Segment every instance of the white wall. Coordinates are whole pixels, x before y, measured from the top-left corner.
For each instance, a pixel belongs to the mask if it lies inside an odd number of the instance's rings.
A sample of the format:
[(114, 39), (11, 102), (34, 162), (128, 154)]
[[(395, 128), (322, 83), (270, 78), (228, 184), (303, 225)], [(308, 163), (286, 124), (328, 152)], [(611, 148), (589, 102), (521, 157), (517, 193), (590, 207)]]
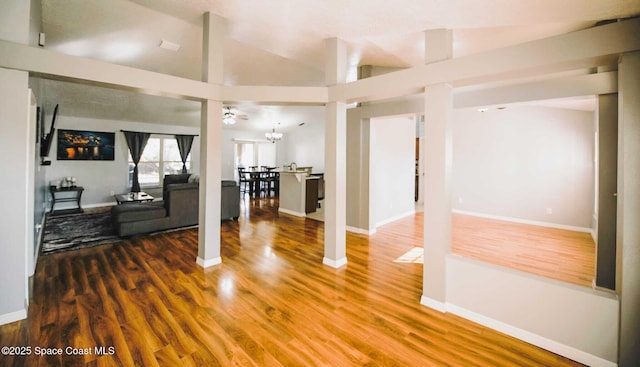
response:
[(380, 225), (413, 213), (415, 209), (414, 198), (415, 168), (415, 140), (416, 136), (415, 121), (413, 117), (393, 117), (389, 118), (371, 119), (371, 126), (374, 144), (371, 148), (373, 163), (373, 171), (370, 176), (375, 182), (375, 204), (376, 225)]
[[(173, 126), (125, 121), (103, 120), (65, 116), (58, 115), (55, 126), (56, 130), (67, 129), (109, 132), (115, 132), (115, 161), (65, 161), (56, 159), (57, 139), (57, 131), (56, 131), (48, 159), (53, 162), (47, 171), (46, 182), (56, 181), (69, 176), (76, 177), (78, 185), (84, 187), (82, 202), (83, 207), (99, 206), (114, 203), (114, 199), (111, 195), (112, 190), (115, 194), (129, 191), (128, 184), (128, 148), (122, 130), (172, 134), (200, 134), (199, 128), (180, 126)], [(191, 152), (193, 172), (197, 173), (199, 169), (199, 137), (195, 137)], [(57, 209), (63, 208), (70, 205), (56, 204)], [(47, 196), (49, 208), (51, 197)], [(48, 116), (47, 125), (51, 122)], [(65, 107), (60, 105), (61, 110)]]
[(617, 329), (619, 316), (618, 301), (614, 295), (535, 276), (454, 255), (447, 255), (447, 310), (458, 315), (533, 344), (591, 366), (612, 366), (617, 359), (618, 336)]
[(280, 166), (294, 162), (300, 167), (313, 167), (313, 172), (324, 173), (325, 161), (324, 163), (325, 140), (324, 122), (310, 122), (302, 126), (298, 126), (293, 128), (284, 134), (282, 141), (278, 143), (278, 164)]
[(479, 112), (475, 109), (465, 109), (453, 110), (453, 189), (452, 193), (453, 209), (498, 216), (591, 229), (594, 200), (594, 128), (592, 112), (529, 106), (510, 106), (503, 110), (491, 109), (486, 112)]

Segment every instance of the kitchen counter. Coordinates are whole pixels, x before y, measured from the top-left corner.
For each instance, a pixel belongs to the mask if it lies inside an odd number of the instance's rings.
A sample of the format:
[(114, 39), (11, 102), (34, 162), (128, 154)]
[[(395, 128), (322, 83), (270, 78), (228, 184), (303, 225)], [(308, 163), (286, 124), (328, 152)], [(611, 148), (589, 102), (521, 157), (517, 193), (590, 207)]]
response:
[(299, 169), (295, 171), (287, 170), (280, 171), (279, 213), (280, 212), (301, 217), (305, 217), (307, 213), (316, 211), (318, 188), (318, 177), (310, 176), (308, 170), (301, 170)]

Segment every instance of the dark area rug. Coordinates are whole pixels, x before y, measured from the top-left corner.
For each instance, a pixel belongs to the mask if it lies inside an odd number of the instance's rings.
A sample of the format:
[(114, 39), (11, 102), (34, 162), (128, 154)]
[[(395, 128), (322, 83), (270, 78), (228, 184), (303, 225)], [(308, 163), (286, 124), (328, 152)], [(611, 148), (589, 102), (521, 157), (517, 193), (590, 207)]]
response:
[(41, 253), (45, 255), (58, 252), (94, 246), (109, 243), (117, 242), (121, 240), (112, 228), (110, 213), (108, 210), (102, 212), (74, 214), (55, 216), (47, 215), (41, 248)]

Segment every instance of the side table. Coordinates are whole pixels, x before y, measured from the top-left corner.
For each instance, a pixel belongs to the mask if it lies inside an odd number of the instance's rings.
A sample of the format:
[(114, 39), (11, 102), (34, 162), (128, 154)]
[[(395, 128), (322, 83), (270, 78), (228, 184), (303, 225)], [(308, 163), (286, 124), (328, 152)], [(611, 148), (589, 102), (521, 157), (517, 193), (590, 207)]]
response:
[[(62, 214), (81, 213), (84, 211), (81, 207), (81, 198), (84, 188), (79, 186), (74, 187), (62, 188), (51, 187), (50, 192), (52, 200), (50, 214)], [(60, 203), (61, 202), (75, 202), (77, 207), (77, 208), (57, 210), (55, 208), (56, 203)]]

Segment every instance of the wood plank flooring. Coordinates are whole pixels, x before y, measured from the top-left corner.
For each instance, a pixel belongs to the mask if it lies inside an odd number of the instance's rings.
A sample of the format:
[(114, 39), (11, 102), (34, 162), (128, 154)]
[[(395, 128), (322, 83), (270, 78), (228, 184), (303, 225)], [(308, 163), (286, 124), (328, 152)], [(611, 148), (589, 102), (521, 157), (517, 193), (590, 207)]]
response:
[(452, 252), (464, 256), (561, 281), (588, 287), (592, 287), (592, 281), (595, 275), (595, 244), (590, 234), (581, 232), (523, 224), (457, 214), (453, 214), (452, 221)]
[[(0, 346), (31, 346), (31, 356), (0, 356), (0, 366), (474, 366), (574, 366), (579, 364), (450, 314), (441, 314), (419, 304), (422, 288), (422, 265), (393, 263), (393, 259), (422, 242), (422, 224), (413, 217), (385, 226), (371, 237), (347, 233), (348, 265), (338, 270), (323, 265), (323, 223), (276, 213), (272, 199), (245, 200), (240, 221), (222, 223), (222, 264), (206, 270), (196, 265), (197, 247), (197, 229), (129, 239), (118, 243), (40, 257), (33, 283), (34, 290), (27, 320), (0, 326)], [(87, 348), (92, 354), (36, 356), (33, 352), (36, 347), (63, 348)], [(113, 355), (97, 355), (94, 347), (112, 347)]]

